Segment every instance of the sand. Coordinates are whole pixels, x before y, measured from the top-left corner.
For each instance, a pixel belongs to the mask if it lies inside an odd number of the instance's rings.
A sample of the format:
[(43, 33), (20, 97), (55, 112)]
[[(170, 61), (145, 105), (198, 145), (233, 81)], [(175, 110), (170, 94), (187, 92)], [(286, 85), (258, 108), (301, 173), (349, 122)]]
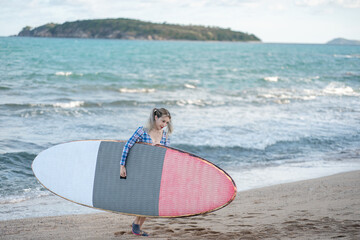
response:
[[(360, 170), (321, 178), (261, 188), (238, 193), (237, 198), (228, 206), (210, 214), (184, 218), (170, 219), (148, 218), (144, 225), (144, 230), (151, 234), (151, 238), (156, 239), (302, 239), (360, 239)], [(134, 217), (111, 213), (99, 213), (100, 214), (62, 216), (14, 220), (0, 222), (0, 239), (145, 239), (131, 234), (130, 225)]]

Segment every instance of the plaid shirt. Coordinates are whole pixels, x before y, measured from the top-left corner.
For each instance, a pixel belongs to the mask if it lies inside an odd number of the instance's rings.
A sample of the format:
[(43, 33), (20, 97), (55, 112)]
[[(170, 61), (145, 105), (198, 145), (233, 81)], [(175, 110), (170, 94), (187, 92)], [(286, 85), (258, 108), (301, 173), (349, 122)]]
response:
[[(150, 136), (145, 130), (143, 127), (139, 127), (132, 136), (126, 143), (123, 150), (122, 157), (120, 163), (120, 165), (125, 165), (126, 159), (131, 148), (136, 142), (140, 142), (151, 143), (152, 145), (152, 140)], [(169, 138), (166, 137), (166, 133), (167, 132), (163, 131), (163, 135), (161, 140), (160, 143), (161, 145), (168, 146), (170, 145), (170, 141)]]

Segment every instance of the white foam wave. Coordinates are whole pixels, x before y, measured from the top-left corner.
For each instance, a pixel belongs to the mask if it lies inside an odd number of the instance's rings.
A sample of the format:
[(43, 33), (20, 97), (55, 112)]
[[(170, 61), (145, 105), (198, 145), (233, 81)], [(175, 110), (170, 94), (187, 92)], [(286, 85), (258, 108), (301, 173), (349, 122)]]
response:
[(324, 90), (323, 88), (323, 93), (326, 94), (343, 96), (358, 96), (359, 94), (355, 92), (352, 88), (348, 86), (340, 85), (340, 86), (334, 83), (330, 83)]
[(55, 75), (58, 76), (69, 76), (73, 74), (72, 72), (56, 72)]
[(345, 55), (334, 54), (334, 57), (337, 58), (360, 58), (360, 54)]
[(231, 169), (225, 169), (233, 178), (238, 188), (238, 191), (243, 191), (251, 189), (292, 182), (327, 176), (338, 173), (352, 171), (360, 169), (360, 164), (356, 162), (320, 161), (298, 162), (290, 162), (278, 166), (260, 167), (246, 168), (234, 167)]
[(316, 99), (316, 96), (311, 95), (309, 96), (304, 96), (300, 99), (304, 100), (308, 100), (307, 101)]
[(30, 198), (28, 197), (23, 196), (23, 197), (20, 196), (16, 198), (8, 198), (0, 199), (0, 204), (10, 204), (19, 203), (27, 200), (28, 199)]
[(270, 82), (278, 82), (279, 78), (278, 76), (271, 76), (269, 77), (265, 77), (264, 80)]
[(290, 100), (286, 99), (282, 100), (276, 100), (273, 102), (280, 104), (289, 104), (292, 102)]
[(13, 196), (9, 196), (1, 197), (0, 200), (0, 204), (12, 204), (21, 203), (30, 199), (51, 195), (51, 193), (47, 191), (42, 191), (38, 188), (34, 189), (29, 188), (23, 190), (24, 194), (22, 195)]
[(184, 84), (185, 87), (191, 89), (195, 89), (196, 87), (196, 86), (189, 84)]
[(266, 93), (268, 94), (264, 94), (260, 95), (261, 97), (268, 98), (286, 99), (292, 98), (294, 96), (290, 95), (289, 95), (281, 93)]
[(1, 204), (1, 199), (0, 202), (0, 221), (6, 220), (19, 219), (34, 217), (56, 216), (74, 214), (81, 214), (98, 213), (101, 211), (90, 208), (84, 207), (77, 204), (72, 203), (61, 198), (56, 196), (47, 194), (47, 195), (29, 198), (22, 201), (5, 204)]
[(121, 88), (120, 87), (119, 92), (124, 93), (150, 93), (155, 92), (155, 89), (149, 88), (151, 89), (145, 88), (137, 89)]
[(267, 90), (258, 94), (257, 98), (263, 98), (272, 100), (277, 103), (282, 104), (286, 104), (290, 103), (290, 100), (299, 100), (308, 101), (316, 99), (318, 97), (333, 95), (338, 96), (360, 96), (359, 92), (354, 91), (354, 89), (349, 86), (343, 84), (335, 83), (331, 83), (322, 89), (311, 89), (297, 90), (277, 89), (273, 89)]
[(72, 102), (64, 103), (57, 103), (53, 104), (54, 107), (65, 108), (74, 108), (79, 107), (83, 105), (84, 105), (84, 101), (70, 101)]
[(203, 100), (199, 99), (191, 100), (186, 100), (183, 99), (179, 100), (175, 103), (179, 106), (192, 105), (201, 106), (205, 106), (206, 104)]
[(268, 99), (273, 99), (274, 101), (275, 102), (281, 104), (288, 104), (292, 101), (290, 100), (301, 100), (308, 101), (316, 99), (317, 96), (312, 93), (314, 92), (306, 92), (307, 90), (304, 91), (304, 93), (300, 93), (286, 92), (285, 90), (283, 91), (276, 91), (259, 95), (259, 97), (265, 98)]

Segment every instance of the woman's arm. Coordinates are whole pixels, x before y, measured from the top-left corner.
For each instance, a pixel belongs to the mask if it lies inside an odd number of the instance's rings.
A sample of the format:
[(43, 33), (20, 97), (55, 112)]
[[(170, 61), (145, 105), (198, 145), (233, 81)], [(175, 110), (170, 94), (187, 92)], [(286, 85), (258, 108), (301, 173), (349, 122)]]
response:
[(126, 170), (125, 166), (127, 157), (129, 152), (132, 147), (141, 136), (142, 135), (144, 131), (142, 127), (139, 127), (134, 133), (131, 137), (126, 143), (123, 150), (122, 155), (120, 162), (121, 167), (120, 168), (120, 176), (122, 177), (126, 177)]
[(132, 147), (140, 137), (143, 133), (143, 128), (141, 127), (139, 127), (130, 138), (126, 143), (123, 149), (122, 156), (120, 163), (120, 165), (121, 165), (125, 166), (127, 156), (129, 152)]

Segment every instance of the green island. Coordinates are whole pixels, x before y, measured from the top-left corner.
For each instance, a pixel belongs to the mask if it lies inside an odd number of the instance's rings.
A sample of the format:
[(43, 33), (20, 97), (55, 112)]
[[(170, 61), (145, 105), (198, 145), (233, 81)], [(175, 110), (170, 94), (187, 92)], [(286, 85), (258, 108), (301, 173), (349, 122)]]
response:
[(50, 23), (34, 28), (28, 26), (24, 27), (17, 36), (28, 37), (46, 37), (69, 38), (91, 38), (114, 39), (122, 39), (161, 40), (171, 40), (216, 41), (231, 41), (254, 42), (260, 42), (261, 40), (253, 34), (250, 34), (217, 27), (211, 27), (192, 25), (184, 25), (161, 23), (154, 23), (131, 19), (119, 18), (117, 19), (107, 19), (85, 20), (80, 20), (72, 22), (66, 22), (62, 24), (58, 24)]

